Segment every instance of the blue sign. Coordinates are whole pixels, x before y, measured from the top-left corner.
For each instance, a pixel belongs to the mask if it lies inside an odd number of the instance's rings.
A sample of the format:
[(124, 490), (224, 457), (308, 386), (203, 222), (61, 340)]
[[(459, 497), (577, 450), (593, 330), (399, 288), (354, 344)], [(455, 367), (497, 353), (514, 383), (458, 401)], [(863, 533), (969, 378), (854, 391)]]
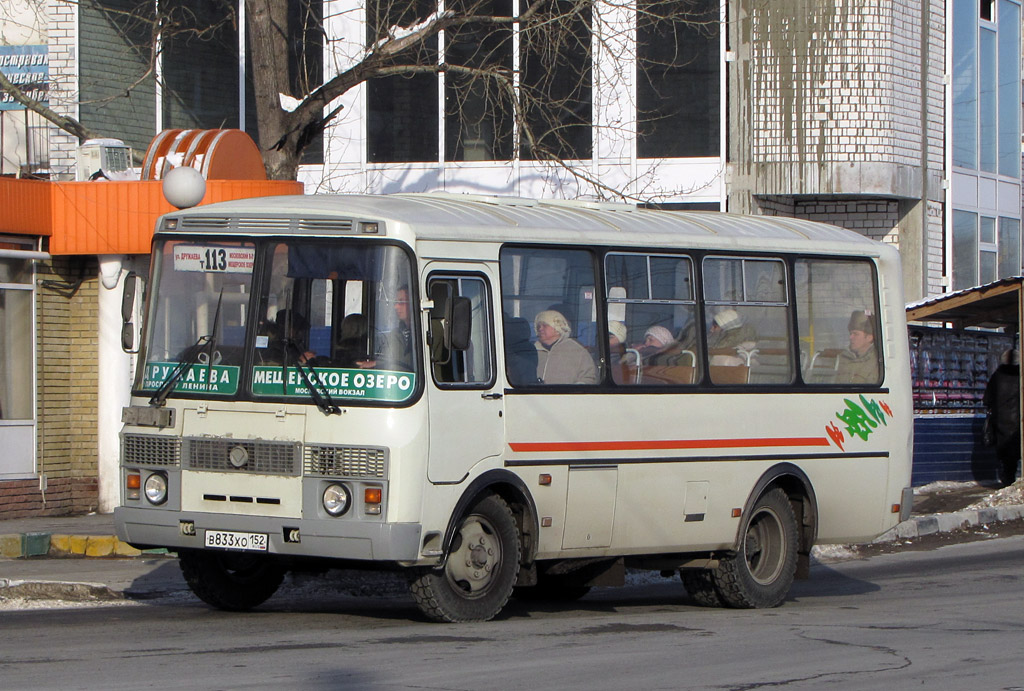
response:
[[(0, 46), (0, 69), (7, 78), (30, 98), (44, 104), (48, 102), (49, 77), (48, 72), (48, 49), (46, 45), (27, 45), (25, 46)], [(0, 92), (0, 110), (16, 110), (25, 109), (22, 105), (16, 102), (11, 95), (5, 92)]]

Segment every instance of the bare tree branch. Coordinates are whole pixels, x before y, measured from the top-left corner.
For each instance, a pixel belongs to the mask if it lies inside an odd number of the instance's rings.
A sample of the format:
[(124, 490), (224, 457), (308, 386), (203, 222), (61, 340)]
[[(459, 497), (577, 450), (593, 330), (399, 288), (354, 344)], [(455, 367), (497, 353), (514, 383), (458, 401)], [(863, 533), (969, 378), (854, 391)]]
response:
[(19, 87), (10, 81), (4, 73), (0, 70), (0, 89), (9, 94), (15, 101), (41, 116), (61, 129), (79, 138), (79, 141), (98, 137), (95, 133), (73, 118), (58, 114), (47, 106), (36, 100), (28, 97)]

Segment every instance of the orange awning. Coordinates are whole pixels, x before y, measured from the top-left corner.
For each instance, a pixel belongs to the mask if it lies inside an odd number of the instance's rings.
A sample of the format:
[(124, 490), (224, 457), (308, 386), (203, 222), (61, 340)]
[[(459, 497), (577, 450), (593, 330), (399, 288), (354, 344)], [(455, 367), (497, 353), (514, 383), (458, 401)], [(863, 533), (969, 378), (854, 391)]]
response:
[[(0, 178), (0, 232), (50, 237), (49, 252), (53, 255), (148, 254), (158, 216), (175, 210), (163, 197), (161, 181), (122, 181), (56, 182)], [(203, 204), (245, 198), (303, 193), (303, 183), (291, 181), (248, 180), (207, 180)]]

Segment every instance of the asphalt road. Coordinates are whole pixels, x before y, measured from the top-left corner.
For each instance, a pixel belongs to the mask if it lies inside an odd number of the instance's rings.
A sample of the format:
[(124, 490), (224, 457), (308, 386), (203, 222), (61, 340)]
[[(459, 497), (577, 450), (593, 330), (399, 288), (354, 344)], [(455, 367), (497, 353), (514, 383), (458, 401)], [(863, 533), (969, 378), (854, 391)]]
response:
[(778, 687), (789, 689), (1024, 689), (1024, 603), (1024, 535), (951, 545), (934, 550), (887, 554), (815, 568), (810, 581), (797, 582), (787, 603), (774, 610), (743, 611), (699, 608), (688, 599), (678, 581), (655, 579), (644, 585), (599, 590), (577, 603), (555, 606), (511, 604), (497, 621), (470, 625), (444, 625), (424, 623), (411, 600), (396, 588), (391, 595), (359, 598), (335, 595), (327, 585), (300, 583), (277, 595), (255, 613), (233, 614), (213, 611), (184, 594), (147, 602), (76, 609), (0, 611), (0, 687), (7, 689), (324, 689), (754, 689)]

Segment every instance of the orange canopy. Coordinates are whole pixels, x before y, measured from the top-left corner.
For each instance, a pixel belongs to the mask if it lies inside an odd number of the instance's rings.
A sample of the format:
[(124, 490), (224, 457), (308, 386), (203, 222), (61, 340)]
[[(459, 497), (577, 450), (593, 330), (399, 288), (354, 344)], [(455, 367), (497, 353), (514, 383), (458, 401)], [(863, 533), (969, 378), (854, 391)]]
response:
[[(53, 182), (0, 177), (0, 232), (50, 237), (49, 252), (54, 255), (117, 254), (149, 254), (156, 221), (160, 215), (173, 211), (174, 207), (164, 199), (161, 181), (121, 181)], [(293, 181), (250, 180), (207, 180), (203, 204), (244, 198), (304, 193), (302, 183)]]

